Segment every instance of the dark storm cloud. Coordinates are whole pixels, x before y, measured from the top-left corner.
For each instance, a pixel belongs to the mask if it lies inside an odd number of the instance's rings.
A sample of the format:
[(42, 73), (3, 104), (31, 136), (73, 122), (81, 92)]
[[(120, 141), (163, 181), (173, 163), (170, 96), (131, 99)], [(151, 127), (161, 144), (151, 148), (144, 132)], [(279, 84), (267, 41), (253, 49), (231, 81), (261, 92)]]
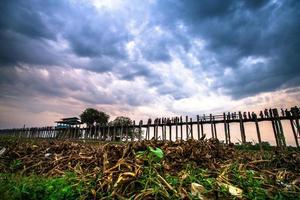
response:
[[(173, 73), (166, 75), (157, 70), (161, 64), (171, 64), (175, 53), (193, 73), (197, 82), (203, 82), (202, 74), (208, 74), (214, 81), (211, 87), (235, 98), (240, 98), (266, 91), (299, 86), (300, 41), (299, 37), (300, 31), (300, 3), (296, 0), (277, 1), (259, 0), (222, 0), (203, 0), (199, 1), (191, 0), (170, 0), (158, 1), (154, 4), (139, 6), (140, 2), (130, 3), (122, 9), (114, 11), (103, 9), (98, 10), (94, 7), (81, 1), (38, 1), (2, 0), (0, 4), (0, 66), (38, 65), (47, 68), (54, 65), (64, 67), (80, 68), (98, 73), (109, 72), (121, 79), (128, 81), (133, 81), (138, 77), (144, 77), (149, 87), (155, 88), (160, 95), (170, 95), (175, 99), (187, 98), (193, 95), (193, 91), (189, 87), (185, 88), (185, 81), (181, 79), (176, 80)], [(76, 90), (70, 88), (72, 84), (64, 82), (64, 87), (57, 91), (51, 88), (58, 87), (63, 80), (53, 76), (54, 83), (38, 84), (44, 80), (39, 79), (23, 82), (32, 86), (32, 90), (42, 93), (47, 93), (57, 96), (67, 95), (69, 91)], [(129, 57), (126, 45), (133, 40), (138, 56)], [(95, 103), (100, 96), (95, 95), (98, 91), (92, 91), (90, 97), (76, 96), (90, 103)], [(1, 68), (2, 84), (15, 84), (14, 80), (21, 80), (22, 76), (9, 79), (3, 75), (4, 71)], [(201, 39), (204, 43), (203, 49), (198, 49), (192, 45), (195, 39)], [(193, 64), (187, 54), (192, 52), (202, 64)], [(133, 20), (136, 24), (136, 30), (145, 29), (137, 34), (133, 34), (129, 27)], [(138, 105), (140, 100), (126, 98), (130, 103)], [(80, 85), (74, 84), (80, 92), (84, 90)], [(61, 43), (68, 47), (60, 48)]]
[[(239, 98), (256, 94), (260, 92), (274, 90), (283, 86), (290, 87), (286, 83), (290, 80), (300, 76), (300, 72), (299, 68), (300, 58), (298, 54), (300, 46), (300, 38), (299, 40), (300, 28), (299, 24), (300, 18), (300, 1), (253, 1), (249, 0), (239, 1), (228, 0), (224, 1), (186, 1), (165, 1), (159, 2), (158, 6), (154, 12), (162, 12), (164, 10), (166, 14), (157, 19), (155, 23), (160, 23), (172, 30), (177, 26), (177, 22), (183, 22), (187, 26), (190, 37), (202, 38), (206, 44), (205, 51), (210, 51), (209, 55), (215, 57), (217, 62), (212, 69), (210, 63), (211, 57), (203, 57), (208, 53), (199, 53), (199, 59), (205, 64), (209, 71), (214, 71), (217, 80), (214, 87), (224, 89), (230, 95), (236, 98)], [(249, 57), (256, 58), (264, 58), (268, 59), (267, 65), (261, 62), (261, 68), (256, 64), (244, 70), (241, 61)], [(225, 68), (231, 68), (233, 75), (229, 77), (224, 75)]]
[(129, 37), (123, 22), (106, 11), (98, 12), (90, 5), (68, 1), (61, 1), (57, 2), (49, 1), (33, 1), (35, 0), (26, 1), (10, 0), (10, 1), (0, 1), (0, 29), (1, 33), (0, 38), (0, 64), (7, 65), (19, 63), (52, 65), (55, 64), (70, 64), (64, 58), (63, 52), (58, 52), (47, 41), (61, 42), (57, 40), (59, 36), (68, 43), (72, 51), (79, 56), (84, 57), (98, 57), (107, 56), (120, 59), (126, 57), (125, 45)]

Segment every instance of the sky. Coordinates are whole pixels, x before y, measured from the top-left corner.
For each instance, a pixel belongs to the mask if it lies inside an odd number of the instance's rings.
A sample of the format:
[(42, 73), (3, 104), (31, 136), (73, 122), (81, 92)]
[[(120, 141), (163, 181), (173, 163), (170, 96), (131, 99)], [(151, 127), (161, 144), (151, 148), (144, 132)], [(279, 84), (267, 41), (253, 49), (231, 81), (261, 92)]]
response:
[(59, 0), (0, 0), (0, 128), (54, 125), (54, 121), (64, 117), (78, 116), (85, 108), (92, 107), (107, 113), (113, 118), (123, 115), (136, 120), (166, 116), (194, 115), (208, 113), (219, 113), (230, 111), (255, 111), (270, 107), (287, 108), (300, 104), (300, 1), (296, 0), (184, 0)]

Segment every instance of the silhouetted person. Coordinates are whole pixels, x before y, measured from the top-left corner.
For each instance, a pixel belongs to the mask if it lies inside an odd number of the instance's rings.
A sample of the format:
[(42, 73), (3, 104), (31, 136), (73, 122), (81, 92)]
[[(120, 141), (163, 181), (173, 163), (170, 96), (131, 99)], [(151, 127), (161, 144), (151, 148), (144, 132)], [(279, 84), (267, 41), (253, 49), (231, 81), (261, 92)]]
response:
[(232, 119), (236, 119), (236, 112), (235, 112), (233, 113), (232, 114)]
[(285, 114), (285, 113), (283, 109), (281, 107), (281, 113), (284, 118)]
[(253, 112), (251, 113), (252, 119), (257, 119), (257, 115)]
[(248, 114), (248, 119), (251, 119), (251, 115), (249, 111)]
[(265, 117), (268, 118), (269, 118), (269, 116), (268, 109), (265, 109), (264, 112)]
[(259, 116), (260, 114), (260, 118), (262, 118), (263, 120), (264, 116), (262, 111), (261, 110)]
[(243, 118), (246, 119), (247, 119), (247, 115), (246, 112), (243, 112)]
[(288, 118), (289, 117), (291, 116), (290, 111), (289, 112), (286, 108), (285, 110), (285, 114)]

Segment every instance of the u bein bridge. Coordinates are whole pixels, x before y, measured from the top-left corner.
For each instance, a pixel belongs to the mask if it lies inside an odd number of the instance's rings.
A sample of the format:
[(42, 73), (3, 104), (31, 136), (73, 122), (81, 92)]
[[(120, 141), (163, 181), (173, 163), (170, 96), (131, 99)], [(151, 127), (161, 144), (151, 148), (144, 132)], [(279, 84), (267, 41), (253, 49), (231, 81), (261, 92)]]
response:
[[(116, 126), (108, 124), (104, 125), (98, 125), (91, 127), (81, 127), (77, 125), (71, 125), (67, 127), (60, 126), (52, 127), (31, 128), (5, 129), (0, 130), (0, 136), (12, 136), (22, 138), (42, 138), (65, 139), (89, 139), (103, 141), (116, 141), (153, 140), (174, 140), (187, 140), (191, 139), (200, 140), (205, 138), (207, 134), (204, 131), (204, 126), (209, 126), (210, 128), (212, 138), (218, 139), (218, 134), (224, 134), (226, 144), (231, 144), (231, 130), (230, 125), (234, 123), (238, 123), (241, 137), (241, 141), (243, 144), (247, 143), (245, 129), (245, 123), (254, 123), (256, 128), (257, 138), (258, 143), (262, 148), (261, 130), (260, 132), (259, 122), (271, 122), (275, 140), (278, 147), (285, 147), (286, 143), (285, 134), (283, 130), (282, 121), (285, 120), (289, 121), (293, 134), (296, 146), (299, 148), (300, 132), (300, 125), (299, 123), (300, 113), (299, 109), (296, 105), (289, 110), (268, 109), (262, 111), (257, 115), (256, 113), (244, 112), (225, 113), (217, 115), (205, 115), (201, 116), (197, 115), (196, 120), (188, 117), (158, 118), (154, 120), (149, 119), (146, 124), (141, 120), (136, 124), (134, 120), (130, 125), (120, 126)], [(217, 133), (216, 124), (223, 124), (224, 130), (222, 133)]]

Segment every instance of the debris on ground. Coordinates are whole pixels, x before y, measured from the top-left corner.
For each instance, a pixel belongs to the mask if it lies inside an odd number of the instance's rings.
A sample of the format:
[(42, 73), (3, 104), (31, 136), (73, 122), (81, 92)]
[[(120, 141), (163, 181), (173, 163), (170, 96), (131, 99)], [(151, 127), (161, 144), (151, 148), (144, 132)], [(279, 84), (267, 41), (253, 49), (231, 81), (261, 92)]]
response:
[(88, 193), (87, 199), (106, 198), (109, 193), (109, 198), (125, 199), (129, 198), (136, 199), (151, 199), (155, 198), (164, 199), (214, 199), (218, 198), (229, 199), (235, 198), (242, 199), (249, 199), (257, 197), (266, 198), (292, 198), (300, 196), (300, 150), (287, 150), (277, 149), (273, 151), (249, 151), (237, 150), (234, 145), (226, 145), (213, 138), (208, 140), (168, 141), (138, 141), (126, 143), (102, 143), (73, 141), (49, 140), (27, 141), (13, 141), (0, 149), (0, 172), (7, 174), (19, 174), (23, 176), (29, 176), (33, 174), (45, 177), (60, 177), (69, 172), (75, 173), (79, 180), (84, 181), (94, 180), (94, 184)]

